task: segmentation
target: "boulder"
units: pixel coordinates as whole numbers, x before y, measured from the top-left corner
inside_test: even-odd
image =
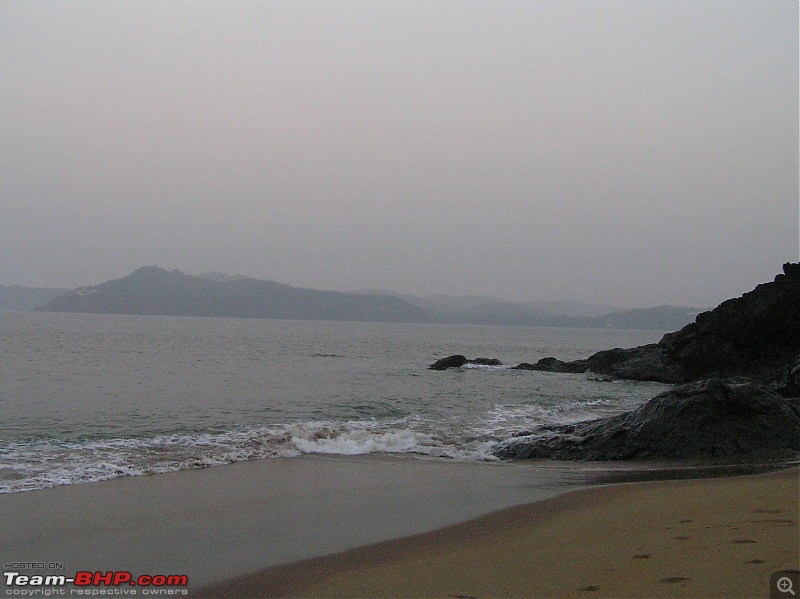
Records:
[[[612,460],[721,457],[744,454],[766,453],[800,449],[800,410],[767,388],[745,378],[715,379],[703,380],[679,386],[659,395],[635,410],[615,416],[569,425],[547,427],[519,435],[499,445],[494,452],[499,458],[537,458],[575,460]]]
[[[450,368],[457,368],[462,366],[468,362],[467,358],[463,355],[451,355],[438,360],[429,366],[429,369],[434,370],[444,370]]]

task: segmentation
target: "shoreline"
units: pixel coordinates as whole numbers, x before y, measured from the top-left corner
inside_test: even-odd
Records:
[[[0,495],[0,520],[14,525],[0,528],[0,556],[4,563],[52,563],[62,567],[21,573],[73,576],[76,571],[128,571],[136,575],[147,574],[188,575],[190,590],[275,565],[284,564],[437,529],[507,507],[550,497],[588,483],[588,473],[563,465],[452,462],[386,455],[359,456],[313,456],[257,460],[210,468],[146,476],[123,477],[112,480]]]
[[[637,597],[770,596],[770,575],[776,571],[800,569],[800,468],[794,465],[764,474],[616,483],[587,487],[531,503],[510,507],[464,522],[428,532],[270,568],[195,590],[193,597],[431,597],[542,597],[546,596]]]

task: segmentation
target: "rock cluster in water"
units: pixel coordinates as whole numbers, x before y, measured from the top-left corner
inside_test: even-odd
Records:
[[[533,458],[599,460],[714,457],[800,449],[800,409],[782,398],[800,398],[800,264],[787,263],[772,282],[757,286],[754,290],[698,315],[694,323],[663,337],[659,342],[634,348],[604,350],[582,360],[564,361],[549,356],[534,363],[521,363],[515,369],[565,373],[591,372],[604,377],[664,382],[681,385],[661,394],[636,410],[608,418],[530,431],[499,445],[495,452],[500,458]],[[441,359],[430,368],[434,370],[462,366],[470,361],[459,355]]]

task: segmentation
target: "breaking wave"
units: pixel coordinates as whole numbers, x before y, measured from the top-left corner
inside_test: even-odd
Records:
[[[389,423],[376,421],[310,422],[216,433],[162,435],[153,437],[69,442],[50,440],[10,443],[0,448],[0,493],[18,492],[69,484],[101,481],[124,476],[144,475],[207,467],[265,458],[296,457],[309,454],[354,455],[377,453],[412,454],[461,460],[495,460],[489,451],[497,439],[460,439],[438,430],[422,419],[410,418]]]
[[[448,421],[439,421],[416,415],[394,420],[312,421],[217,432],[168,434],[140,438],[90,439],[83,441],[36,440],[8,443],[0,448],[0,493],[12,493],[69,484],[102,481],[124,476],[136,476],[202,468],[258,459],[281,457],[297,457],[310,454],[341,455],[357,455],[377,453],[405,454],[466,461],[497,460],[491,451],[497,443],[509,436],[548,425],[575,422],[614,411],[612,403],[604,400],[586,400],[560,403],[549,407],[532,404],[495,406],[477,422],[469,423],[454,417]]]

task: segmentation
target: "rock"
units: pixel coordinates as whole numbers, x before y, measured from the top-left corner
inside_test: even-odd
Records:
[[[522,363],[512,368],[520,370],[536,370],[550,372],[575,373],[582,373],[589,369],[588,363],[584,360],[569,362],[565,362],[552,357],[548,357],[539,360],[536,364]]]
[[[452,355],[438,360],[429,366],[429,369],[434,370],[444,370],[450,368],[457,368],[462,366],[468,362],[467,358],[463,355]]]
[[[499,366],[503,363],[498,359],[481,357],[473,359],[468,359],[463,355],[451,355],[436,361],[427,368],[434,370],[444,370],[450,368],[458,368],[467,364],[471,364],[491,366]]]
[[[521,363],[516,366],[511,367],[511,369],[520,370],[542,370],[535,367],[537,365],[525,362],[524,362],[522,363]],[[552,359],[556,359],[554,358],[549,358]]]
[[[787,398],[800,398],[800,357],[792,363],[787,365],[770,387],[774,391],[780,395]]]
[[[800,264],[787,263],[773,282],[760,285],[738,298],[725,301],[713,310],[699,314],[694,322],[676,332],[667,334],[657,343],[629,349],[615,349],[599,352],[584,360],[565,362],[547,357],[534,364],[524,364],[525,369],[559,372],[580,372],[588,370],[613,377],[674,383],[682,383],[705,378],[739,376],[747,376],[772,386],[785,396],[798,386],[776,384],[777,379],[787,374],[786,368],[800,360]]]
[[[744,378],[708,379],[680,386],[659,395],[635,410],[615,416],[576,424],[544,428],[507,441],[496,448],[494,452],[500,458],[537,458],[579,460],[620,460],[658,458],[705,458],[800,449],[800,410],[766,388]]]
[[[674,361],[664,347],[659,344],[649,344],[638,348],[628,349],[615,349],[598,352],[585,361],[590,371],[596,373],[622,379],[657,381],[667,383],[678,383],[683,382],[682,370]]]
[[[468,363],[479,365],[490,366],[501,366],[502,362],[498,359],[494,358],[479,358],[481,357],[469,360],[468,359]]]

